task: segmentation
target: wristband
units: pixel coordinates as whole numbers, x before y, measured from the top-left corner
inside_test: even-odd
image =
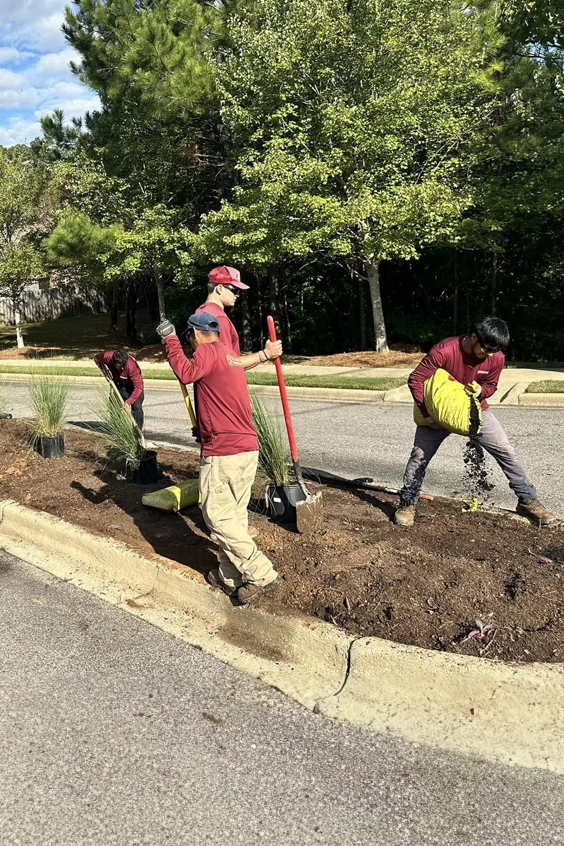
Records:
[[[259,359],[261,355],[261,352],[264,356],[264,359],[260,358],[261,363],[265,363],[269,360],[267,355],[265,351],[264,350],[260,350],[259,353]]]

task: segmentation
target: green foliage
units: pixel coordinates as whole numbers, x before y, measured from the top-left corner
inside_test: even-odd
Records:
[[[56,377],[44,375],[33,375],[29,382],[29,392],[35,416],[31,424],[31,431],[35,437],[53,437],[63,433],[65,418],[68,405],[70,385],[70,381],[64,377]]]
[[[256,428],[259,445],[259,466],[265,474],[275,485],[280,486],[288,484],[289,480],[289,469],[290,455],[283,438],[279,420],[276,414],[266,407],[261,401],[256,394],[251,393],[251,402],[253,417],[253,422]]]
[[[144,449],[138,429],[132,425],[132,420],[116,393],[112,390],[108,393],[107,388],[100,388],[98,399],[95,409],[101,423],[99,429],[102,438],[106,444],[108,460],[115,466],[121,469],[128,467],[133,471],[138,468],[144,455]]]

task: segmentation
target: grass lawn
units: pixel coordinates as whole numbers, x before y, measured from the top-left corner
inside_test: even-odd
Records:
[[[401,377],[387,378],[369,378],[334,376],[310,376],[288,375],[285,379],[287,386],[300,387],[377,390],[388,390],[406,383],[406,379]],[[31,363],[22,365],[2,364],[0,361],[0,374],[44,375],[76,377],[83,376],[101,378],[102,374],[94,364],[81,366],[65,367],[64,363],[49,365],[35,366]],[[159,369],[147,367],[142,367],[143,375],[147,381],[156,379],[163,380],[176,381],[176,378],[170,369]],[[247,377],[248,385],[277,385],[276,376],[272,374],[263,374],[248,372]]]
[[[290,387],[325,388],[332,388],[349,390],[354,389],[359,390],[383,391],[398,387],[407,383],[406,377],[361,377],[306,375],[290,374],[284,377],[286,385]],[[277,385],[276,375],[272,374],[258,373],[251,371],[246,373],[248,385],[266,386]]]
[[[110,322],[108,314],[97,314],[74,317],[65,317],[37,322],[22,324],[22,330],[25,346],[53,348],[53,357],[72,358],[88,357],[92,352],[108,349],[114,349],[119,346],[126,345],[124,337],[119,332],[112,332],[109,327]],[[0,323],[0,349],[8,349],[16,346],[15,326]]]
[[[564,379],[562,380],[547,380],[530,383],[525,392],[526,393],[564,393]]]

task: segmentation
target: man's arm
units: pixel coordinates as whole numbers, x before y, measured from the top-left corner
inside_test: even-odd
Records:
[[[128,359],[126,368],[123,375],[131,380],[133,387],[133,392],[125,402],[127,404],[131,406],[134,404],[144,390],[144,384],[141,369],[137,363],[132,358]]]
[[[174,333],[164,337],[164,341],[168,360],[172,370],[181,383],[185,385],[195,382],[209,374],[213,366],[214,358],[213,351],[206,348],[213,346],[212,344],[206,344],[201,346],[196,350],[192,359],[188,359],[183,350],[178,336]]]
[[[241,357],[242,366],[245,371],[253,368],[260,364],[268,361],[272,361],[282,355],[282,345],[281,341],[273,342],[267,339],[264,349],[258,352],[247,355]]]
[[[410,375],[408,379],[408,386],[416,404],[425,419],[430,417],[424,402],[424,383],[429,378],[440,368],[444,366],[444,354],[434,346]]]
[[[505,361],[505,357],[502,355],[499,360],[489,372],[484,382],[480,382],[481,391],[478,400],[485,400],[492,396],[495,392],[497,390],[499,378],[504,366]]]

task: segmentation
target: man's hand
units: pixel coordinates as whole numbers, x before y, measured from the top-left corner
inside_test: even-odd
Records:
[[[478,400],[481,394],[481,387],[475,383],[470,383],[465,385],[464,389],[467,395],[474,398],[474,399]]]
[[[156,328],[157,332],[162,339],[176,333],[174,325],[165,317],[160,324]]]
[[[279,358],[282,354],[282,343],[280,340],[274,341],[267,340],[265,345],[264,352],[267,357],[267,360],[273,360]]]
[[[132,407],[130,403],[124,402],[124,404],[123,404],[125,409],[130,416],[132,415]]]
[[[192,434],[196,442],[197,443],[201,443],[201,438],[200,431],[199,427],[195,426],[197,427],[192,427]]]
[[[432,417],[429,416],[424,418],[425,420],[426,425],[430,428],[437,430],[439,430],[443,428],[440,424],[435,421]]]

